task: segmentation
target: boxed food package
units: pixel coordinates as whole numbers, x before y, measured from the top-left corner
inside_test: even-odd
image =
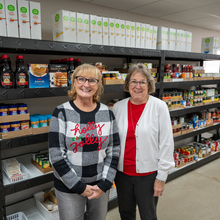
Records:
[[[151,26],[153,27],[152,30],[152,49],[156,49],[157,40],[157,36],[158,28],[157,26]]]
[[[70,22],[70,42],[76,42],[76,13],[74,12],[69,12]]]
[[[89,22],[90,24],[89,19],[89,15],[87,14],[83,14],[83,20],[84,30],[83,43],[89,44],[90,43],[89,32],[90,34],[89,29]]]
[[[205,38],[202,38],[202,40],[201,53],[211,54],[215,54],[215,50],[216,52],[215,48],[216,46],[215,41],[215,37],[209,37]]]
[[[176,29],[172,28],[168,28],[168,50],[175,50],[175,35]]]
[[[161,26],[159,27],[158,28],[157,43],[157,49],[162,50],[167,50],[168,48],[168,28]]]
[[[95,15],[89,15],[89,17],[90,21],[89,24],[90,28],[89,26],[90,32],[89,36],[90,38],[90,43],[92,44],[96,44],[97,42],[97,16]]]
[[[121,32],[120,21],[121,23],[120,19],[115,19],[115,46],[121,46],[121,35],[122,33]]]
[[[53,18],[53,40],[55,41],[59,41],[70,42],[70,23],[69,18],[70,16],[69,11],[64,10],[60,10],[55,13],[56,14],[52,16]]]
[[[218,37],[214,37],[214,39],[215,49],[214,54],[217,54],[218,48]]]
[[[50,83],[50,87],[67,87],[67,68],[65,64],[49,64],[49,71]]]
[[[135,36],[136,33],[135,28],[136,30],[135,26],[135,22],[131,22],[131,47],[133,47],[134,49],[135,45],[135,41],[136,35]]]
[[[180,44],[181,40],[181,36],[182,30],[178,29],[176,31],[176,39],[175,50],[177,51],[181,51]]]
[[[140,48],[145,48],[146,36],[146,25],[143,23],[141,23],[140,26],[140,32],[141,30],[140,34],[141,38],[141,43]]]
[[[102,35],[103,37],[103,32],[102,17],[101,16],[97,16],[97,37],[96,44],[101,45],[103,44],[103,40]]]
[[[18,18],[19,30],[19,34],[20,38],[30,38],[30,19],[29,6],[28,1],[23,0],[19,0],[18,3]]]
[[[188,31],[186,33],[187,38],[186,49],[187,52],[191,52],[192,40],[192,32]]]
[[[121,45],[120,46],[124,47],[125,45],[125,33],[126,35],[125,30],[125,20],[120,20],[121,28]]]
[[[18,24],[17,9],[17,5],[16,0],[6,0],[5,2],[6,16],[6,20],[7,36],[10,37],[19,37],[18,28]]]
[[[182,30],[181,37],[181,43],[180,48],[181,46],[181,51],[186,51],[186,39],[187,41],[186,36],[186,31]]]
[[[83,17],[83,13],[78,13],[77,11],[76,16],[77,21],[76,24],[76,30],[77,28],[76,33],[76,39],[77,43],[82,43],[84,42],[83,38],[84,36],[84,32]]]
[[[130,47],[131,45],[131,22],[130,21],[126,21],[125,24],[125,45],[126,47]]]
[[[29,4],[30,18],[31,34],[31,39],[37,39],[41,40],[42,39],[41,32],[41,7],[40,3],[36,2],[31,2],[30,0]]]
[[[0,0],[0,36],[7,36],[6,25],[6,16],[5,5],[4,0]]]
[[[102,41],[103,45],[109,45],[109,23],[108,18],[104,17],[102,17],[102,30],[103,28],[102,37]]]
[[[48,88],[49,86],[49,81],[48,68],[48,64],[28,64],[29,80],[29,87],[32,88]]]
[[[136,35],[135,33],[136,37],[136,41],[134,42],[136,42],[135,46],[136,48],[140,48],[141,37],[140,39],[141,35],[140,34],[140,23],[137,23],[136,21]]]
[[[109,42],[108,42],[110,46],[115,46],[115,19],[114,18],[110,18],[108,19],[109,27],[109,32],[108,30],[109,36],[108,35],[109,38]]]

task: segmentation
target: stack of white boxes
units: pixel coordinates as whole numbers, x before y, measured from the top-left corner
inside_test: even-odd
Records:
[[[0,36],[16,37],[25,38],[37,39],[41,39],[41,12],[40,3],[30,1],[20,0],[19,1],[13,0],[0,0],[1,7],[0,11],[1,15],[0,26]]]
[[[187,51],[191,52],[192,38],[192,34],[191,32],[178,29],[164,27],[160,27],[149,24],[122,20],[120,19],[103,17],[95,15],[90,15],[77,12],[71,12],[63,10],[59,10],[53,17],[53,41],[64,41],[80,43],[91,44],[107,45],[114,46],[138,48],[147,49],[153,49],[168,50]]]
[[[202,40],[201,53],[212,54],[217,54],[218,46],[218,37],[209,37],[205,38],[202,38]]]

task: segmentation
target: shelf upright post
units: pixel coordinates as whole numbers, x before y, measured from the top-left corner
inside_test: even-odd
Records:
[[[3,182],[3,172],[1,160],[0,161],[0,220],[6,220],[6,216],[5,201],[5,192]],[[2,159],[1,154],[1,141],[0,144],[0,159]]]
[[[165,62],[165,53],[162,49],[161,53],[161,57],[159,59],[159,70],[158,72],[160,73],[158,78],[159,78],[160,85],[159,90],[159,98],[162,100],[164,86],[163,83],[164,74]]]

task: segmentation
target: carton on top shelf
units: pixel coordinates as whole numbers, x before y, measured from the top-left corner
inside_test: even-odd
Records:
[[[109,33],[109,23],[108,18],[104,17],[102,17],[102,39],[103,45],[109,45],[109,41],[108,37]]]
[[[141,48],[145,48],[146,36],[146,25],[142,23],[140,25],[140,30],[141,44],[140,46]]]
[[[160,26],[161,27],[158,27],[157,43],[157,49],[162,50],[167,50],[168,48],[168,28]]]
[[[177,51],[181,51],[180,45],[181,43],[181,36],[182,30],[178,29],[176,31],[176,42],[175,46],[176,44],[175,49]]]
[[[69,42],[71,41],[70,36],[71,36],[70,33],[70,15],[69,11],[64,10],[60,10],[55,13],[56,14],[52,16],[53,24],[53,40],[56,41],[60,41]]]
[[[205,38],[202,38],[202,40],[201,53],[211,54],[215,54],[215,45],[216,47],[215,42],[215,37],[209,37]]]
[[[29,6],[28,1],[20,0],[16,3],[18,3],[18,18],[19,30],[19,34],[20,38],[30,38],[30,19]]]
[[[125,45],[125,33],[126,35],[125,28],[125,20],[120,20],[121,28],[121,46],[124,47]]]
[[[90,30],[89,22],[90,24],[89,19],[89,15],[87,14],[83,14],[83,20],[84,30],[83,43],[89,44],[90,42],[90,36],[89,38]]]
[[[141,35],[140,34],[140,23],[136,22],[136,39],[135,43],[136,41],[135,46],[136,48],[140,48],[141,37],[140,39]]]
[[[6,16],[6,20],[7,26],[6,24],[7,32],[8,37],[19,37],[18,28],[18,24],[17,9],[17,5],[16,0],[6,0],[5,2]]]
[[[115,19],[113,18],[109,18],[108,20],[109,28],[109,32],[108,30],[109,36],[109,45],[114,46],[115,46]]]
[[[120,24],[121,24],[121,20],[119,19],[115,19],[115,46],[121,46],[121,40],[122,36]]]
[[[131,45],[131,22],[130,21],[126,21],[125,24],[125,33],[126,31],[125,38],[125,45],[126,47],[130,47]]]
[[[101,45],[103,45],[103,39],[102,38],[103,34],[103,30],[102,17],[101,16],[97,16],[97,39],[96,44]]]
[[[135,42],[136,34],[135,36],[136,32],[135,29],[136,29],[135,22],[131,22],[131,47],[135,47]]]
[[[37,39],[41,40],[42,39],[41,32],[41,7],[40,3],[36,2],[31,2],[30,0],[29,4],[30,12],[30,18],[31,34],[31,39]]]
[[[6,20],[5,5],[4,0],[0,0],[0,36],[7,36],[6,25]]]
[[[186,49],[187,52],[191,52],[192,38],[192,32],[188,31],[186,33],[187,38]]]
[[[153,26],[153,27],[152,31],[153,29],[152,34],[152,49],[156,49],[157,40],[157,36],[158,28],[157,26]]]
[[[70,27],[69,25],[70,29],[70,42],[76,42],[76,12],[71,12],[70,10],[69,14],[70,20]]]
[[[97,16],[95,15],[89,15],[89,21],[90,19],[89,26],[90,33],[89,35],[90,39],[90,43],[92,44],[96,44],[97,42]]]
[[[77,11],[76,16],[76,22],[77,20],[76,24],[76,28],[77,30],[76,35],[76,39],[77,43],[82,43],[84,42],[83,38],[84,36],[84,32],[83,17],[83,13],[78,13]]]

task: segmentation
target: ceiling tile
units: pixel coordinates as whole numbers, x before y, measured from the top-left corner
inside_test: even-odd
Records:
[[[135,8],[140,7],[147,4],[159,1],[157,0],[125,0],[93,0],[91,3],[98,5],[99,5],[103,6],[117,9],[122,10],[129,10]]]
[[[199,12],[191,10],[187,10],[185,11],[179,12],[168,15],[163,16],[159,17],[159,18],[172,21],[178,22],[182,22],[196,19],[208,17],[209,15]]]
[[[130,11],[136,13],[145,15],[149,16],[156,17],[167,15],[173,13],[175,13],[181,11],[187,10],[187,8],[186,7],[178,6],[173,4],[167,3],[163,1],[159,1],[159,2],[152,3],[135,9],[129,10]]]
[[[211,29],[216,31],[220,31],[220,24],[215,24],[217,25],[211,25],[203,26],[204,28]]]
[[[220,1],[219,3],[213,4],[206,6],[195,8],[196,11],[207,13],[213,15],[219,16],[220,18]]]
[[[183,0],[185,1],[181,0],[163,0],[163,1],[175,4],[176,5],[182,6],[186,7],[190,9],[199,7],[209,5],[213,3],[220,2],[220,0]]]
[[[182,23],[191,25],[203,27],[204,26],[215,25],[220,24],[220,18],[216,18],[216,17],[209,16],[209,17],[198,19],[188,21],[180,22]]]

